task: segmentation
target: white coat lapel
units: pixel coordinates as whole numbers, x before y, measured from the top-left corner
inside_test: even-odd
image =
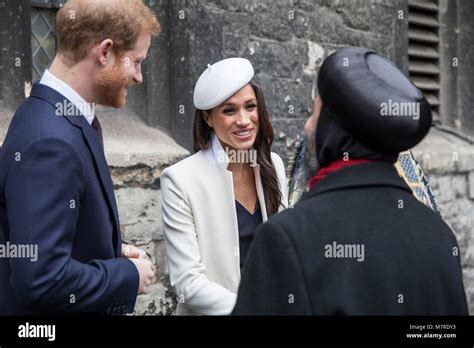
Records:
[[[227,170],[228,165],[230,161],[228,156],[221,144],[216,134],[212,130],[211,135],[211,148],[205,151],[206,156],[213,165],[218,166],[223,170]]]
[[[206,154],[211,163],[218,166],[227,171],[227,168],[230,161],[228,156],[214,131],[211,134],[211,149],[206,151]],[[263,222],[266,222],[268,218],[267,215],[265,200],[263,188],[260,171],[260,165],[255,163],[252,167],[254,171],[255,182],[256,186],[257,196],[260,204]],[[232,198],[235,199],[235,197]]]

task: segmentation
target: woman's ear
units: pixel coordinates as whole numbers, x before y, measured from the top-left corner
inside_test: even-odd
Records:
[[[209,113],[208,111],[203,111],[203,117],[206,123],[207,123],[210,128],[213,128],[213,123],[212,118]]]

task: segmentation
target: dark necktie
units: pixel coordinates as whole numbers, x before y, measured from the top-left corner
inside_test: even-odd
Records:
[[[96,115],[93,120],[91,125],[94,130],[96,133],[99,139],[99,141],[102,147],[103,150],[104,148],[103,137],[102,133],[102,129],[100,125],[100,123]]]

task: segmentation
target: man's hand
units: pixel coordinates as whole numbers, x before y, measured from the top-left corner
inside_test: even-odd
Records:
[[[139,288],[138,293],[139,295],[147,293],[148,288],[155,279],[155,268],[152,263],[152,262],[147,259],[147,255],[145,251],[132,245],[126,244],[122,244],[122,257],[128,258],[136,266],[139,273]]]
[[[139,282],[138,295],[147,293],[147,289],[155,279],[155,269],[153,265],[149,260],[142,258],[128,258],[136,266],[139,273]]]
[[[132,245],[122,243],[122,257],[131,258],[145,259],[147,255],[145,251],[136,247]]]

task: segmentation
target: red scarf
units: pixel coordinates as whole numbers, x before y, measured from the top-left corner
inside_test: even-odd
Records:
[[[361,158],[351,159],[347,160],[341,159],[335,161],[326,167],[322,168],[318,170],[315,176],[310,179],[309,184],[310,189],[317,183],[328,175],[337,171],[343,168],[348,167],[354,165],[373,162],[373,161],[367,159]]]

